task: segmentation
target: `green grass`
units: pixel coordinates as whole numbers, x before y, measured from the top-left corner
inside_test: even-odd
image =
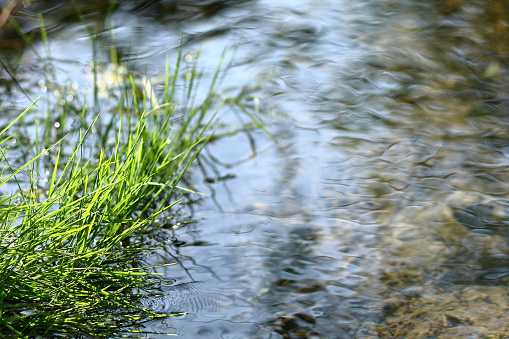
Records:
[[[173,71],[169,67],[157,98],[149,86],[143,86],[132,76],[127,76],[114,110],[91,119],[86,103],[79,107],[63,101],[48,107],[46,118],[42,118],[37,109],[30,107],[0,132],[0,191],[5,192],[0,198],[0,332],[4,337],[27,338],[32,336],[49,337],[86,337],[103,338],[135,335],[145,321],[169,314],[157,314],[139,307],[138,301],[152,291],[164,278],[154,274],[150,268],[140,266],[141,260],[155,245],[139,235],[157,231],[162,219],[172,215],[174,207],[190,189],[179,187],[189,168],[205,145],[214,137],[211,121],[224,100],[217,92],[219,67],[202,101],[196,104],[199,77],[196,65],[182,70],[180,53]],[[229,105],[236,105],[244,111],[249,110],[241,98],[228,99]],[[183,92],[181,104],[175,104],[178,91]],[[260,123],[256,119],[252,126],[242,126],[239,130],[254,128]],[[55,133],[55,116],[60,124]],[[26,135],[37,133],[33,141]]]

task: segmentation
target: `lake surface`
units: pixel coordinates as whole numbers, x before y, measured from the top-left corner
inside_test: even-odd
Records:
[[[186,338],[503,338],[508,335],[509,215],[509,89],[509,6],[501,1],[345,1],[127,1],[113,10],[106,21],[103,15],[111,4],[103,0],[81,6],[89,26],[72,19],[66,2],[26,7],[29,13],[43,12],[49,33],[48,43],[37,42],[22,55],[18,81],[32,95],[60,96],[59,86],[86,91],[91,81],[90,60],[111,58],[112,46],[100,41],[93,50],[88,33],[97,28],[102,36],[115,36],[115,52],[133,70],[153,78],[164,73],[167,55],[174,58],[182,41],[184,54],[191,59],[201,47],[199,63],[205,77],[212,75],[225,48],[231,64],[222,86],[251,90],[262,120],[271,137],[261,129],[218,139],[207,147],[188,178],[196,190],[208,194],[185,213],[199,222],[172,230],[175,241],[146,261],[152,264],[177,263],[158,270],[175,283],[166,285],[160,298],[148,298],[145,305],[166,312],[189,312],[185,315],[147,323],[147,329],[180,334]],[[27,106],[28,100],[11,82],[1,95],[11,92],[9,110]],[[14,64],[21,47],[17,39],[4,39],[4,57]],[[238,124],[249,119],[229,111],[219,113],[221,122]],[[27,16],[23,25],[37,27],[32,16]]]

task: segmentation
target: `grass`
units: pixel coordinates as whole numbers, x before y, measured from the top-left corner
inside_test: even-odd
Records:
[[[73,106],[63,100],[50,107],[44,119],[33,105],[2,129],[0,133],[0,191],[5,192],[0,198],[0,332],[6,338],[51,337],[88,337],[101,338],[132,336],[143,333],[143,322],[154,318],[171,316],[140,308],[138,301],[149,294],[164,278],[153,274],[150,267],[140,266],[141,260],[155,246],[138,235],[157,231],[163,219],[172,215],[174,207],[191,189],[179,187],[189,168],[204,146],[214,137],[211,121],[224,100],[217,93],[220,66],[200,103],[195,102],[200,77],[196,64],[183,70],[180,52],[173,72],[168,65],[158,97],[149,82],[141,83],[131,75],[125,76],[115,110],[91,119],[87,105]],[[229,105],[236,105],[244,111],[249,110],[240,97],[228,100]],[[178,91],[183,92],[181,104],[176,105]],[[246,128],[254,128],[260,121],[254,120],[253,126]],[[36,133],[31,143],[29,135]]]

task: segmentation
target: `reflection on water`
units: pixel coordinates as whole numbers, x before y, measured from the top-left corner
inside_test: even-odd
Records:
[[[271,79],[259,92],[264,110],[276,112],[265,120],[276,141],[275,145],[262,131],[228,137],[212,144],[202,159],[203,170],[192,174],[200,189],[213,197],[195,208],[194,218],[205,218],[197,226],[175,230],[179,246],[169,246],[153,263],[179,262],[160,271],[179,283],[150,304],[180,312],[177,303],[187,304],[188,316],[149,323],[151,329],[181,333],[188,338],[467,338],[505,337],[509,331],[506,310],[509,304],[505,287],[509,278],[508,121],[508,74],[509,10],[505,2],[465,0],[455,1],[272,1],[220,1],[129,1],[111,9],[120,54],[136,69],[146,69],[152,75],[162,71],[165,53],[172,53],[180,40],[180,31],[189,50],[203,46],[205,64],[214,65],[222,48],[241,36],[235,65],[226,81],[229,86],[249,86],[252,79]],[[63,48],[70,37],[85,37],[76,25],[60,25],[51,44],[60,54],[55,69],[81,67],[90,61],[90,50],[78,64],[65,63],[74,54]],[[33,83],[20,71],[20,81],[28,87]],[[26,52],[27,65],[36,57]],[[136,40],[144,39],[138,50],[133,45]]]

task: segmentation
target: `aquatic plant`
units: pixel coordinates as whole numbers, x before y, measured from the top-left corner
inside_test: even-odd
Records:
[[[27,338],[33,336],[98,337],[125,336],[143,332],[135,327],[154,317],[166,317],[170,314],[157,314],[140,306],[139,300],[147,296],[160,280],[150,267],[144,267],[139,260],[155,246],[137,236],[158,228],[163,218],[171,215],[173,206],[183,199],[176,193],[193,191],[178,185],[197,156],[213,135],[210,123],[223,101],[216,91],[219,67],[201,103],[195,103],[198,78],[196,65],[182,72],[180,68],[181,52],[172,73],[168,66],[159,99],[149,85],[141,88],[133,75],[125,75],[126,82],[115,111],[90,119],[87,106],[71,109],[68,102],[62,101],[49,112],[43,124],[37,124],[37,110],[32,105],[0,131],[0,189],[12,191],[0,196],[0,332],[6,337]],[[185,99],[180,106],[175,104],[176,86],[183,72]],[[30,131],[37,134],[32,142],[22,136]],[[55,116],[59,116],[57,129],[68,133],[55,133]],[[73,122],[79,121],[79,127],[72,127]],[[27,128],[28,121],[36,122]]]

